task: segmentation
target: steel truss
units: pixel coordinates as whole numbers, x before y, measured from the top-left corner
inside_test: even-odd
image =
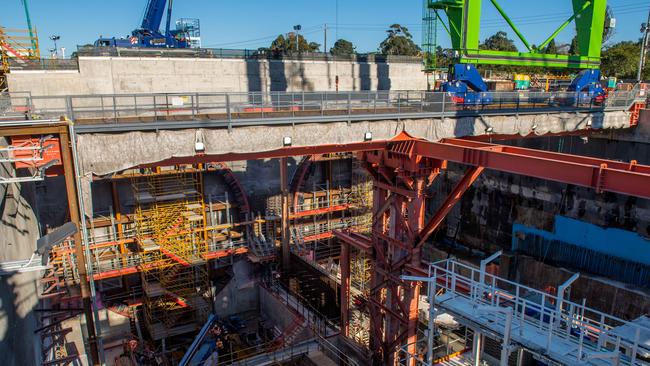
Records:
[[[372,151],[361,151],[358,156],[372,176],[374,187],[372,237],[349,232],[335,231],[335,235],[342,241],[341,258],[341,307],[342,333],[349,337],[350,299],[350,248],[354,247],[372,255],[372,279],[366,305],[370,315],[370,348],[374,356],[373,363],[394,365],[397,361],[397,352],[405,344],[407,353],[416,354],[418,311],[418,302],[421,282],[405,282],[399,277],[404,274],[422,274],[421,247],[440,226],[449,212],[486,168],[593,188],[598,192],[607,191],[650,198],[650,166],[639,165],[635,161],[627,163],[478,142],[454,139],[432,142],[412,138],[405,132],[385,144],[385,148]],[[470,166],[432,217],[425,221],[425,188],[437,178],[449,161]],[[414,358],[409,365],[416,363]]]

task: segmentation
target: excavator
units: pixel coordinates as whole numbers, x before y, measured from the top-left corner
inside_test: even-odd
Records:
[[[113,37],[107,38],[101,37],[93,44],[98,47],[163,48],[189,48],[190,44],[187,33],[184,29],[176,30],[170,29],[173,0],[148,0],[140,27],[131,32],[131,36],[124,38],[119,38]],[[167,10],[166,23],[164,33],[159,30],[165,13],[165,7]]]
[[[432,72],[435,68],[434,45],[436,24],[440,22],[449,35],[457,63],[450,66],[447,81],[441,84],[441,90],[449,93],[457,104],[470,105],[482,105],[491,104],[493,97],[476,67],[480,65],[502,65],[567,69],[580,70],[566,91],[574,92],[571,103],[602,103],[606,97],[606,93],[600,81],[600,58],[606,14],[606,0],[571,0],[572,4],[573,14],[542,42],[537,47],[531,44],[496,0],[489,0],[527,49],[523,52],[516,52],[480,49],[479,45],[482,0],[424,0],[424,14],[423,18],[425,34],[425,71]],[[558,54],[549,54],[542,51],[563,30],[573,22],[577,32],[578,47],[576,55]],[[446,21],[442,18],[441,13],[446,14]]]

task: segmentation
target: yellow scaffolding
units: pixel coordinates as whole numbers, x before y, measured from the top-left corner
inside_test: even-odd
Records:
[[[357,223],[353,229],[355,231],[366,234],[370,234],[372,221],[373,191],[373,183],[371,177],[362,165],[362,163],[356,159],[353,159],[352,166],[351,192],[350,201],[352,208],[352,214],[355,218]]]
[[[367,295],[370,289],[371,271],[371,261],[364,252],[358,251],[355,256],[352,256],[350,263],[350,271],[351,285],[361,292]]]
[[[24,62],[28,60],[39,60],[40,54],[38,44],[38,37],[35,29],[31,32],[27,29],[8,29],[0,26],[0,92],[7,89],[6,75],[10,72],[10,59],[16,59],[20,62]]]
[[[36,60],[40,58],[39,44],[36,29],[32,30],[30,35],[30,29],[11,29],[0,26],[0,47],[7,53],[8,57],[15,58]]]
[[[197,174],[180,174],[169,175],[154,175],[132,181],[135,203],[135,212],[134,217],[136,241],[144,255],[141,274],[144,292],[145,318],[148,329],[153,339],[159,339],[195,330],[206,320],[211,306],[211,292],[205,257],[208,251],[207,236],[206,209],[202,193],[201,175]]]

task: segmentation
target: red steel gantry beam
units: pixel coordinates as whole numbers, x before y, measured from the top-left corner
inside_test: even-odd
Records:
[[[403,283],[399,275],[420,269],[422,244],[438,229],[446,216],[484,169],[489,169],[593,188],[598,192],[608,191],[650,199],[650,166],[580,156],[456,139],[448,139],[436,142],[415,139],[403,133],[387,144],[386,149],[359,152],[358,156],[366,165],[373,178],[374,189],[373,212],[373,234],[371,239],[360,238],[357,234],[346,232],[334,232],[344,243],[342,261],[349,261],[349,245],[364,249],[371,243],[373,261],[371,289],[367,305],[371,320],[371,350],[375,356],[373,364],[397,364],[397,349],[406,344],[410,353],[415,354],[419,285]],[[434,181],[440,171],[446,168],[448,161],[468,165],[470,167],[434,215],[424,225],[424,201],[423,188]],[[342,319],[349,319],[349,263],[341,263],[342,273]]]

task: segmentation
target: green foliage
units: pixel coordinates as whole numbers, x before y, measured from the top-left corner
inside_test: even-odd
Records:
[[[543,52],[546,54],[558,54],[558,48],[556,44],[555,40],[551,40],[546,47]]]
[[[270,51],[276,54],[284,54],[282,55],[291,54],[305,52],[317,52],[320,48],[320,44],[313,42],[308,42],[302,35],[298,35],[296,39],[296,33],[289,33],[286,37],[283,35],[279,35],[271,44],[269,48]]]
[[[640,54],[640,42],[623,41],[610,46],[603,51],[601,61],[601,69],[604,76],[614,76],[620,79],[635,79],[637,74]],[[646,65],[642,75],[645,80],[650,79],[650,65]]]
[[[486,39],[483,43],[479,45],[479,48],[485,50],[492,50],[501,51],[518,52],[517,48],[515,45],[513,40],[509,39],[506,32],[502,31],[498,31],[497,33],[493,35]]]
[[[453,50],[448,49],[444,49],[440,46],[437,46],[435,54],[436,54],[436,63],[437,67],[443,67],[445,68],[454,63],[455,63],[454,53]]]
[[[330,53],[335,56],[345,56],[355,54],[356,52],[354,45],[351,42],[344,39],[340,39],[335,42],[333,47],[330,49]]]
[[[418,56],[421,51],[420,47],[413,41],[412,36],[407,27],[402,26],[398,24],[392,24],[386,32],[388,34],[386,39],[382,41],[379,47],[380,52],[385,55],[395,55]]]

